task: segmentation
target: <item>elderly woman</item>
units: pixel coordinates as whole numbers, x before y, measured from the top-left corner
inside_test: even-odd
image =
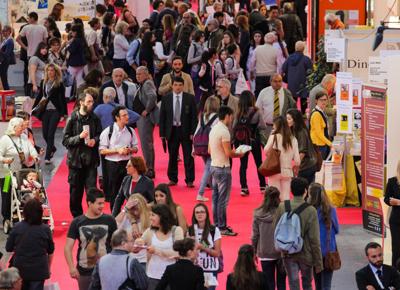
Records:
[[[21,118],[12,118],[9,122],[8,127],[4,134],[0,139],[0,163],[4,164],[0,168],[0,184],[2,200],[2,208],[3,224],[10,220],[11,215],[10,208],[11,208],[10,185],[5,189],[4,183],[9,184],[9,173],[18,171],[23,167],[25,167],[24,162],[30,158],[37,160],[38,158],[38,154],[33,145],[27,139],[22,137],[22,134],[24,130],[24,120]]]
[[[24,205],[24,220],[16,224],[9,236],[6,243],[6,250],[14,253],[12,261],[12,265],[18,269],[23,280],[23,289],[32,289],[39,290],[44,289],[44,281],[50,277],[50,269],[52,258],[54,251],[54,243],[49,225],[42,223],[43,208],[41,202],[35,199],[31,199]]]
[[[126,72],[128,71],[130,66],[129,65],[126,59],[127,54],[129,47],[129,43],[126,37],[129,33],[128,31],[129,25],[129,24],[124,21],[118,21],[118,22],[115,27],[115,32],[114,43],[113,68],[122,68]]]
[[[147,170],[143,158],[139,156],[135,156],[131,158],[126,167],[128,175],[123,179],[122,183],[114,204],[112,212],[113,216],[117,216],[121,209],[124,200],[128,200],[131,195],[135,193],[139,193],[145,198],[147,203],[153,202],[154,198],[154,184],[152,180],[145,175]]]
[[[10,268],[4,270],[0,272],[0,290],[21,290],[22,288],[22,280],[19,273],[18,269],[14,267],[10,267]]]

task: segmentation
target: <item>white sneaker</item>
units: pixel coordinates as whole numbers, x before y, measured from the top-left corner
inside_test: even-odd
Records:
[[[46,159],[45,161],[45,165],[46,163],[47,165],[52,163],[51,160]]]
[[[207,202],[209,199],[203,196],[199,195],[198,194],[196,200],[199,201],[203,202]]]

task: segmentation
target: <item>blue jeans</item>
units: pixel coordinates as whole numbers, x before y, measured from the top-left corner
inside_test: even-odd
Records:
[[[329,271],[324,269],[322,272],[318,273],[318,274],[314,272],[314,276],[316,288],[316,290],[330,290],[331,288],[331,284],[333,275],[333,271]]]
[[[302,284],[302,289],[305,290],[312,290],[312,267],[295,260],[291,258],[284,258],[284,263],[286,270],[290,288],[290,290],[300,290],[299,272],[301,272]]]
[[[212,204],[214,224],[220,229],[225,229],[227,225],[226,211],[229,200],[232,180],[231,171],[231,167],[223,167],[225,168],[211,166],[212,186],[213,190],[212,197]]]
[[[211,159],[208,155],[208,157],[202,156],[205,165],[203,175],[200,184],[198,195],[203,196],[204,194],[205,187],[206,187],[210,180],[210,176],[211,172],[210,171],[211,163]]]

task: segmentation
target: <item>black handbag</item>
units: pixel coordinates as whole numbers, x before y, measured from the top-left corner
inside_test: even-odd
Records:
[[[45,112],[48,103],[48,99],[46,98],[42,98],[36,106],[32,109],[31,114],[31,115],[36,117],[37,119],[41,120],[44,112]]]
[[[126,260],[126,267],[127,277],[125,281],[119,286],[118,290],[137,290],[135,282],[129,277],[129,253]]]

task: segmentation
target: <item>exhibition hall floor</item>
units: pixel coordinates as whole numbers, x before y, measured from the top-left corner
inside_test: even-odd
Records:
[[[52,276],[49,282],[58,282],[61,289],[77,289],[77,283],[69,277],[69,272],[63,254],[63,248],[68,227],[72,218],[69,212],[69,189],[67,181],[68,169],[65,163],[65,148],[61,145],[62,135],[62,129],[58,128],[56,136],[56,145],[58,149],[52,165],[43,165],[43,172],[46,183],[55,221],[54,239],[56,244],[56,250],[52,268]],[[219,289],[225,289],[226,276],[232,269],[238,248],[242,243],[250,243],[252,211],[263,201],[258,189],[258,182],[253,161],[249,161],[248,176],[248,181],[251,193],[247,198],[239,195],[240,190],[238,168],[239,163],[236,159],[233,164],[233,186],[228,211],[228,223],[240,234],[236,237],[224,237],[222,243],[225,265],[225,272],[220,275],[219,279],[220,285]],[[338,243],[343,261],[343,268],[334,274],[333,283],[333,289],[355,289],[354,272],[364,264],[363,248],[366,242],[376,238],[362,231],[361,220],[361,210],[352,208],[338,209],[341,232],[338,236]],[[178,185],[172,188],[174,198],[184,209],[188,221],[190,221],[192,208],[196,203],[195,199],[203,168],[203,162],[196,157],[196,180],[194,189],[188,189],[184,184],[183,162],[179,164],[180,179]],[[155,184],[168,181],[166,174],[168,155],[163,152],[157,130],[155,130],[156,158],[156,175]],[[41,130],[38,128],[34,130],[39,145],[45,145],[41,136]],[[0,240],[4,246],[6,236],[2,235]],[[206,190],[206,196],[211,198],[211,190]],[[211,209],[211,201],[206,203]]]

